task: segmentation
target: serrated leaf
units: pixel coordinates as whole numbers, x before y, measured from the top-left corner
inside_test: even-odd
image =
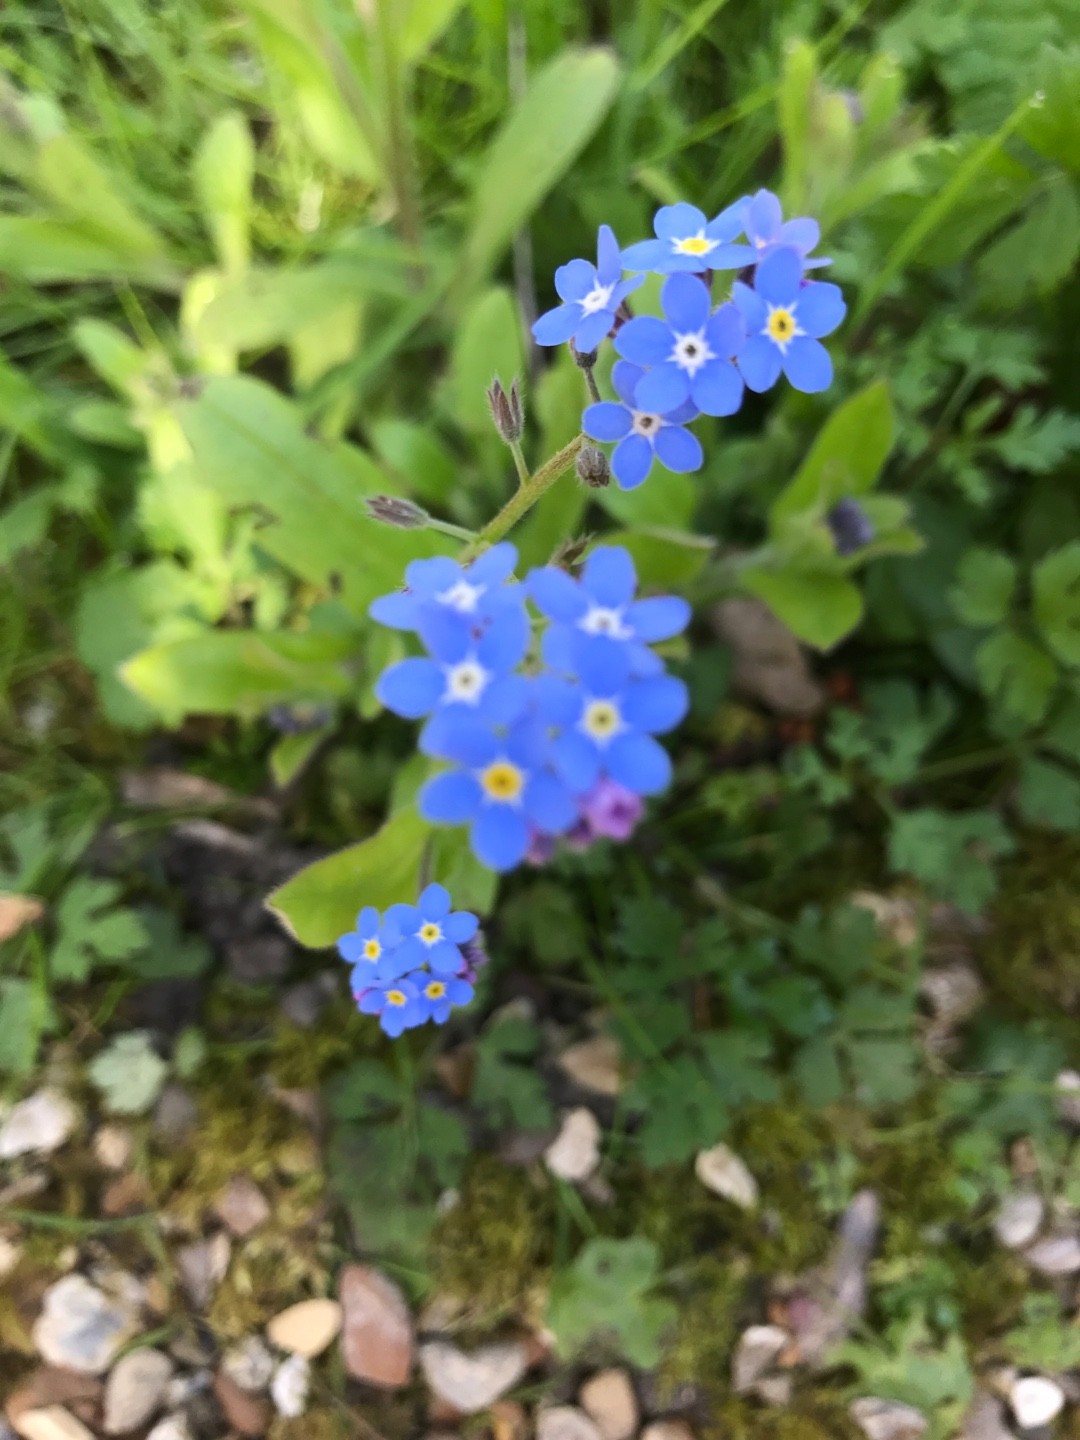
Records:
[[[547,1319],[561,1354],[568,1358],[593,1339],[614,1338],[627,1359],[642,1368],[651,1368],[660,1359],[662,1335],[678,1318],[674,1303],[650,1295],[658,1280],[659,1253],[654,1243],[642,1237],[621,1240],[598,1238],[588,1241],[569,1270],[557,1274],[552,1285]]]
[[[161,1091],[169,1068],[154,1049],[146,1032],[136,1031],[117,1036],[90,1064],[87,1071],[90,1080],[102,1094],[104,1106],[109,1113],[129,1115],[144,1114],[151,1108]]]
[[[1074,773],[1057,764],[1029,755],[1021,761],[1017,798],[1018,807],[1023,818],[1031,823],[1067,833],[1080,829],[1080,778]],[[1075,751],[1072,758],[1080,757],[1080,751]]]
[[[1029,724],[1036,725],[1046,712],[1057,680],[1057,672],[1053,661],[1045,652],[1012,629],[1003,629],[993,633],[982,642],[975,653],[975,665],[980,684],[985,693],[1001,703],[1006,711]]]
[[[553,1112],[542,1078],[530,1063],[539,1046],[539,1035],[534,1024],[516,1017],[497,1020],[491,1024],[476,1043],[476,1066],[471,1095],[472,1103],[486,1114],[496,1126],[512,1126],[524,1130],[543,1130],[551,1124]]]
[[[1003,553],[980,548],[966,550],[960,561],[955,584],[949,592],[949,599],[956,614],[968,625],[989,626],[1002,622],[1008,613],[1016,586],[1017,564]]]
[[[1036,566],[1033,576],[1034,608],[1035,618],[1049,647],[1060,660],[1069,665],[1080,665],[1080,541],[1074,541],[1047,556]]]
[[[58,981],[85,981],[96,959],[114,962],[130,958],[148,945],[149,937],[143,924],[133,912],[119,909],[102,914],[117,898],[120,888],[115,882],[95,880],[88,877],[77,877],[66,889],[56,908],[58,937],[50,957],[50,974]]]

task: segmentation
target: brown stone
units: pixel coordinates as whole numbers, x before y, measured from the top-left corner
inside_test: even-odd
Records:
[[[5,1403],[5,1413],[8,1420],[18,1432],[21,1415],[28,1411],[56,1406],[62,1406],[91,1427],[97,1427],[104,1390],[102,1382],[95,1377],[54,1366],[44,1365],[33,1371],[16,1390],[9,1395]]]
[[[494,1440],[525,1440],[529,1432],[528,1418],[524,1407],[516,1401],[501,1400],[494,1403],[490,1408],[490,1418]]]
[[[101,1196],[101,1211],[104,1216],[112,1218],[135,1214],[144,1210],[151,1203],[152,1197],[149,1185],[146,1179],[140,1175],[132,1172],[121,1176],[108,1185]]]
[[[346,1370],[353,1377],[384,1388],[397,1388],[408,1383],[414,1360],[414,1344],[412,1320],[404,1298],[398,1287],[379,1271],[365,1265],[349,1265],[339,1276],[339,1296],[343,1309],[342,1353]]]
[[[581,1388],[578,1398],[582,1408],[594,1423],[603,1440],[629,1440],[637,1431],[639,1419],[639,1407],[633,1386],[626,1371],[618,1368],[610,1368],[593,1375]]]
[[[214,1377],[214,1393],[231,1428],[243,1436],[258,1437],[265,1434],[273,1417],[273,1409],[269,1401],[262,1397],[245,1390],[226,1374],[220,1372]]]
[[[221,1191],[214,1204],[215,1212],[234,1236],[243,1239],[264,1223],[270,1216],[270,1207],[260,1188],[248,1176],[235,1176]]]

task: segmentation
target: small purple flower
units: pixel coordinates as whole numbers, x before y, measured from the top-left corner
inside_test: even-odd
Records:
[[[770,191],[762,189],[747,202],[744,213],[744,230],[749,243],[743,247],[746,264],[755,264],[778,248],[786,246],[795,249],[800,256],[804,270],[831,264],[830,260],[823,257],[807,258],[820,240],[820,227],[817,221],[808,217],[800,217],[784,222],[779,199]]]
[[[654,218],[655,239],[632,244],[622,253],[622,266],[628,270],[671,274],[679,272],[698,273],[709,270],[740,268],[744,263],[745,246],[728,244],[743,230],[743,210],[749,197],[743,197],[709,221],[701,210],[684,202],[660,208]]]
[[[874,525],[856,499],[844,496],[825,515],[825,523],[833,538],[837,554],[845,558],[872,543],[876,535]]]
[[[733,301],[743,318],[748,338],[737,355],[737,363],[748,388],[759,393],[772,388],[782,371],[795,389],[805,393],[819,393],[830,386],[834,372],[830,355],[819,341],[838,327],[847,311],[838,285],[803,280],[801,255],[791,247],[781,247],[770,252],[757,268],[753,290],[737,281],[733,288]]]
[[[635,387],[635,402],[640,410],[667,415],[690,400],[703,413],[727,417],[739,409],[743,396],[743,381],[732,360],[745,339],[741,315],[732,303],[725,303],[712,313],[709,289],[697,276],[677,274],[666,279],[660,297],[666,319],[649,316],[636,317],[621,328],[614,342],[618,353],[635,364],[650,368]]]
[[[618,441],[611,460],[611,468],[619,488],[629,491],[644,483],[655,460],[672,473],[687,473],[700,468],[703,462],[703,452],[698,438],[682,426],[697,416],[697,408],[688,402],[663,415],[648,412],[635,403],[636,387],[646,372],[638,366],[622,359],[613,366],[612,381],[620,402],[598,402],[587,407],[582,418],[582,429],[593,439],[606,442]]]
[[[581,800],[582,816],[593,838],[606,838],[621,842],[628,840],[642,817],[644,805],[640,797],[606,776]]]
[[[596,266],[582,259],[575,259],[558,268],[555,274],[555,289],[564,303],[540,316],[531,329],[537,343],[546,346],[558,345],[572,339],[576,348],[584,353],[595,350],[613,327],[617,310],[623,299],[643,283],[641,275],[624,281],[619,248],[610,226],[601,225],[598,234]]]
[[[359,994],[358,1005],[361,1013],[379,1016],[381,1029],[391,1038],[396,1038],[407,1029],[415,1028],[428,1018],[418,982],[426,982],[427,976],[411,976],[379,981]]]

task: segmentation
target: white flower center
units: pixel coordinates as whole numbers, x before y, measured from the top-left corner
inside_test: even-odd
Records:
[[[686,237],[673,241],[673,247],[676,253],[699,257],[706,256],[717,246],[718,242],[706,237],[703,229],[694,236]]]
[[[711,359],[715,358],[705,338],[704,331],[676,335],[671,358],[677,366],[692,377]]]
[[[490,678],[490,674],[475,660],[471,658],[445,668],[446,684],[444,699],[448,702],[459,702],[469,704],[477,704]]]
[[[435,597],[437,601],[463,613],[472,613],[476,608],[478,601],[487,587],[474,585],[463,579],[458,581],[451,587]]]
[[[664,422],[661,416],[656,414],[632,411],[632,429],[634,434],[640,435],[652,440]]]
[[[580,301],[585,316],[591,315],[609,308],[610,301],[614,286],[603,286],[598,283]]]
[[[596,743],[603,746],[612,740],[623,728],[623,722],[618,705],[612,700],[593,699],[589,701],[584,708],[580,722],[580,728]]]
[[[619,640],[629,639],[633,632],[623,624],[622,610],[597,606],[591,606],[579,622],[579,628],[592,635],[602,635]]]

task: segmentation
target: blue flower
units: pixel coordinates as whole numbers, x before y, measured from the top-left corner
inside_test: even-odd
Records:
[[[433,975],[421,977],[420,990],[420,1001],[425,1011],[425,1018],[441,1025],[448,1020],[452,1008],[467,1005],[474,997],[474,985],[461,976],[444,977]]]
[[[450,893],[439,883],[431,883],[424,889],[416,906],[395,905],[387,915],[402,937],[400,947],[393,952],[393,964],[403,973],[420,969],[426,965],[432,973],[442,978],[459,973],[465,966],[465,960],[459,947],[472,939],[478,930],[478,918],[470,912],[452,912]]]
[[[506,608],[521,605],[520,587],[504,584],[517,565],[517,550],[511,543],[503,542],[488,549],[465,568],[448,557],[441,556],[412,562],[406,569],[406,589],[376,598],[369,607],[370,617],[390,628],[411,631],[420,630],[424,614],[433,606],[438,606],[474,628],[483,628]]]
[[[520,864],[528,849],[531,827],[546,834],[561,834],[576,820],[577,808],[566,786],[549,768],[547,735],[543,725],[531,715],[517,721],[502,735],[473,721],[448,714],[440,733],[440,755],[457,766],[430,779],[419,793],[419,809],[424,818],[436,823],[471,825],[470,844],[480,862],[501,873]]]
[[[643,276],[623,281],[619,247],[610,226],[602,225],[598,233],[596,266],[582,259],[574,259],[555,272],[555,288],[564,303],[540,316],[532,327],[532,334],[539,344],[549,346],[561,344],[571,339],[578,350],[585,353],[595,350],[614,326],[616,313],[623,298],[643,284]]]
[[[684,716],[689,705],[685,684],[668,674],[634,677],[628,648],[605,636],[596,636],[579,648],[577,684],[551,679],[544,687],[544,719],[561,730],[552,743],[552,758],[555,769],[575,795],[584,795],[605,776],[634,795],[652,795],[666,788],[671,778],[671,762],[665,750],[651,737],[672,729]]]
[[[689,401],[706,414],[724,416],[737,412],[743,398],[743,380],[732,361],[745,338],[740,312],[728,302],[710,314],[711,301],[708,288],[697,276],[677,274],[666,279],[660,297],[666,320],[646,315],[631,320],[620,329],[614,341],[617,352],[635,364],[650,367],[635,388],[635,403],[641,411],[667,414]]]
[[[422,975],[381,980],[361,993],[358,1000],[358,1007],[361,1013],[379,1016],[381,1029],[392,1038],[398,1037],[406,1030],[422,1024],[429,1017],[419,988],[426,978]]]
[[[837,328],[847,311],[839,286],[829,283],[803,281],[800,253],[789,247],[781,247],[769,253],[757,268],[753,290],[737,281],[733,289],[733,300],[743,318],[748,338],[738,353],[737,362],[747,386],[757,393],[773,387],[782,370],[794,388],[807,394],[825,390],[834,378],[831,358],[819,340]]]
[[[692,616],[686,600],[672,596],[634,599],[637,579],[632,558],[623,547],[599,546],[591,551],[578,582],[553,565],[532,570],[526,582],[532,602],[552,621],[544,640],[544,655],[551,668],[564,674],[577,671],[579,646],[591,637],[602,636],[626,645],[634,674],[656,674],[664,667],[648,646],[683,632]]]
[[[671,472],[684,473],[699,469],[703,462],[703,452],[697,437],[682,427],[699,413],[690,401],[664,415],[649,413],[635,405],[635,390],[646,371],[624,359],[613,366],[612,381],[621,402],[599,402],[589,406],[582,416],[582,429],[593,439],[607,442],[618,441],[611,460],[612,471],[620,488],[630,490],[640,485],[650,473],[654,459]]]
[[[820,227],[817,221],[808,217],[799,217],[784,222],[779,199],[770,191],[762,189],[748,202],[745,211],[745,233],[749,242],[747,263],[756,263],[781,246],[795,249],[800,256],[804,270],[831,264],[830,260],[824,257],[807,258],[820,241]]]
[[[632,244],[622,254],[622,267],[632,271],[650,271],[663,274],[737,268],[744,264],[743,255],[746,247],[728,244],[743,230],[743,211],[748,199],[744,197],[727,208],[709,222],[699,209],[684,202],[661,208],[654,217],[655,239]]]

